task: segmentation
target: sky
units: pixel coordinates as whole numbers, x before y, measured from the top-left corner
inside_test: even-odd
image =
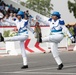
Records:
[[[54,6],[53,7],[54,10],[50,12],[52,13],[54,11],[59,11],[61,15],[61,18],[65,21],[66,25],[68,23],[74,23],[75,22],[76,24],[76,19],[74,18],[73,13],[70,13],[68,9],[68,6],[67,1],[69,0],[51,0],[51,2]],[[72,1],[74,0],[70,0]]]

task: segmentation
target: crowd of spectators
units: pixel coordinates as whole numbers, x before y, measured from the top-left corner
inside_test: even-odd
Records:
[[[18,12],[19,10],[20,12],[20,8],[16,9],[12,4],[8,5],[9,4],[4,3],[4,1],[0,0],[0,26],[7,26],[5,25],[9,26],[13,26],[14,24],[2,21],[5,20],[9,20],[11,22],[13,19],[15,21],[17,18],[17,16],[16,16]],[[30,15],[28,10],[26,10],[25,12],[24,10],[25,16],[26,17],[27,17],[29,22],[31,25],[35,23],[31,23],[33,22],[32,18],[34,18]],[[2,16],[3,16],[3,17],[2,18]]]

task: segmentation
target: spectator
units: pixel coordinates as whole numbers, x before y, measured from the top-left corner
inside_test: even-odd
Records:
[[[4,18],[2,17],[4,16],[1,10],[0,11],[0,18]]]
[[[76,24],[75,22],[74,29],[74,33],[75,43],[76,41]]]
[[[24,19],[27,20],[28,20],[28,17],[25,13]]]
[[[3,20],[5,20],[9,21],[9,14],[7,13],[4,18]],[[11,25],[7,22],[3,22],[3,25],[6,25],[8,26]]]
[[[0,0],[0,6],[2,1],[3,0]]]
[[[3,3],[5,7],[7,5],[4,3],[5,2],[1,0],[1,5],[3,5]]]
[[[9,10],[9,13],[13,12],[13,8],[12,3],[9,7],[8,12]]]
[[[0,12],[0,27],[2,24],[2,19],[4,15],[3,15],[1,11]]]
[[[7,12],[4,6],[3,14],[6,15]]]
[[[7,4],[5,7],[6,12],[7,10],[8,12],[9,7]]]
[[[17,14],[20,10],[20,9],[19,7],[16,11]]]
[[[40,40],[38,39],[42,37],[41,30],[40,25],[39,27],[39,22],[36,22],[34,31],[36,32],[35,38],[37,38],[37,42]]]
[[[29,11],[27,9],[25,13],[29,18],[30,14],[29,16]]]
[[[9,18],[10,21],[13,20],[13,13],[10,13]]]
[[[29,13],[29,10],[27,10],[26,9],[25,14],[28,18],[28,21],[31,26],[31,22],[33,18]]]
[[[0,11],[1,9],[3,11],[5,7],[3,3],[0,7]]]
[[[70,25],[69,29],[70,33],[74,36],[74,29],[72,25]]]
[[[13,20],[16,21],[17,19],[16,13],[14,13],[13,16]]]
[[[9,14],[7,13],[4,18],[5,21],[7,19],[8,21],[9,17]]]

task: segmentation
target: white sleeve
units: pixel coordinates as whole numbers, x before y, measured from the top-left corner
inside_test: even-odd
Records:
[[[50,25],[49,21],[47,19],[43,18],[42,18],[38,15],[37,14],[36,18],[38,21],[43,23],[47,25]]]
[[[26,25],[27,28],[33,33],[34,33],[34,30],[28,25]]]
[[[65,33],[70,37],[68,38],[72,38],[73,37],[69,30],[68,29],[65,25],[62,25],[63,31],[63,33]]]
[[[51,25],[50,24],[48,20],[42,20],[43,23],[47,25]]]

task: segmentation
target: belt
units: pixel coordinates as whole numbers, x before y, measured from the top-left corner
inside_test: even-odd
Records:
[[[59,30],[53,30],[50,32],[61,32],[63,30],[61,29]]]
[[[20,31],[17,33],[22,33],[26,31],[27,31],[27,29],[25,30]]]
[[[57,33],[51,33],[50,35],[54,35]],[[64,33],[60,32],[62,33],[58,33],[57,34],[61,34],[64,35]]]

